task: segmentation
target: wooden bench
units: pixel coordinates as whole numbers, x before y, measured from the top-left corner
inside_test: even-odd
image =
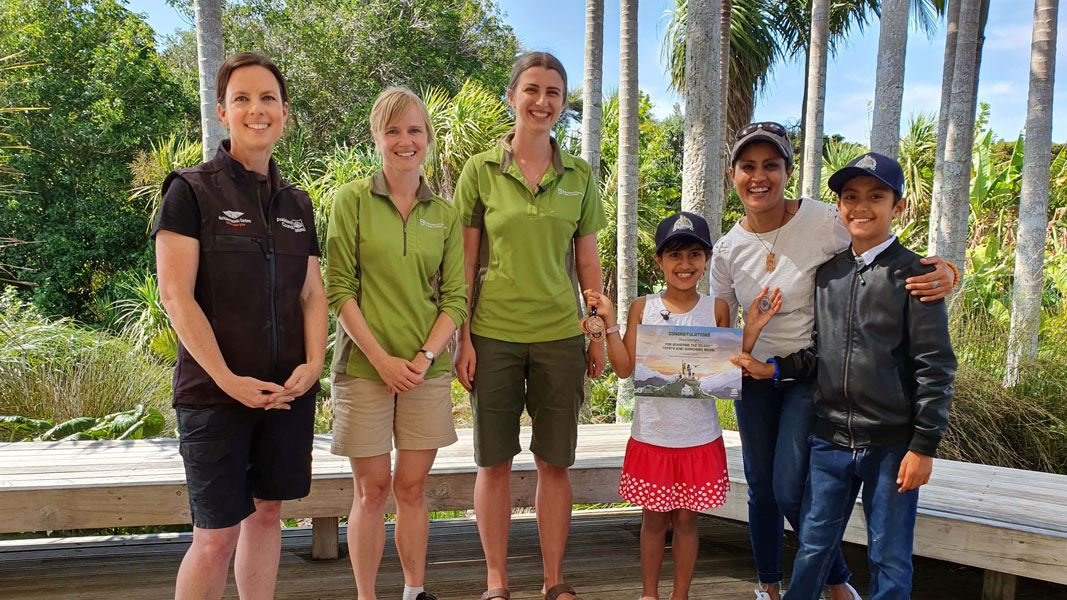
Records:
[[[109,442],[0,443],[0,533],[190,523],[182,465],[175,439]],[[915,554],[986,569],[985,598],[1013,598],[1016,575],[1067,585],[1067,476],[937,460],[932,481],[921,493],[915,543]],[[285,518],[312,518],[314,558],[338,557],[338,517],[348,513],[353,494],[348,460],[329,455],[329,436],[316,437],[312,493],[305,499],[283,503]],[[619,502],[616,490],[629,425],[587,425],[580,428],[577,461],[572,471],[575,504]],[[441,451],[429,478],[427,493],[430,510],[462,510],[471,508],[476,468],[473,463],[470,430],[460,430],[460,442]],[[708,514],[743,521],[747,520],[747,487],[743,474],[739,438],[734,431],[725,434],[732,488],[725,506]],[[533,506],[536,477],[532,456],[525,451],[514,460],[513,496],[515,507]],[[858,504],[844,539],[859,544],[867,543],[863,514]],[[523,447],[528,444],[529,430],[523,429]]]

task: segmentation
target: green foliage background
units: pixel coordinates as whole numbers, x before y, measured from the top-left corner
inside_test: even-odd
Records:
[[[11,117],[10,133],[33,150],[11,155],[9,165],[24,175],[19,186],[24,193],[0,198],[0,235],[37,243],[10,248],[4,262],[29,267],[23,278],[35,283],[34,299],[45,312],[84,316],[95,293],[105,285],[110,275],[148,261],[142,210],[127,203],[125,191],[130,181],[129,162],[148,140],[175,130],[197,108],[182,92],[155,49],[153,30],[116,0],[102,0],[74,3],[56,0],[5,0],[0,6],[0,56],[22,51],[26,61],[35,64],[21,85],[0,87],[2,105],[46,107]]]

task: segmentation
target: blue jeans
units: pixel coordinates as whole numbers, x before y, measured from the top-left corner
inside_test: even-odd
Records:
[[[749,488],[749,530],[759,582],[767,585],[783,581],[783,558],[784,518],[788,519],[794,530],[799,531],[801,509],[808,472],[809,450],[808,439],[813,421],[812,384],[803,383],[780,389],[770,381],[745,378],[742,383],[742,399],[734,403],[741,440],[745,474]],[[827,584],[845,583],[851,574],[838,550],[833,568],[826,579]]]
[[[831,571],[858,494],[862,488],[862,503],[868,530],[868,557],[871,579],[868,600],[909,599],[912,585],[912,553],[918,496],[918,489],[899,494],[896,481],[901,461],[908,449],[904,446],[847,449],[813,436],[811,440],[810,476],[802,508],[804,516],[800,532],[801,546],[795,561],[787,600],[814,600],[819,598],[827,574]]]

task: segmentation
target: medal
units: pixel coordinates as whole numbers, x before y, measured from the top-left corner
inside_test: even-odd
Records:
[[[765,295],[764,297],[759,300],[758,306],[761,312],[766,312],[770,310],[772,305],[771,301],[769,296]]]
[[[765,270],[768,272],[773,272],[776,266],[776,254],[773,252],[768,252],[765,261]]]
[[[593,340],[600,340],[604,335],[606,327],[604,320],[597,313],[595,306],[590,308],[589,315],[580,320],[580,327],[583,332]]]

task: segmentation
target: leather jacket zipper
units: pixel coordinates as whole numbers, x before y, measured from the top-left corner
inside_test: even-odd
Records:
[[[859,278],[859,269],[854,269],[852,278],[849,301],[849,305],[847,313],[847,338],[846,342],[842,384],[843,395],[847,406],[847,425],[849,441],[849,447],[853,447],[855,442],[852,424],[853,422],[853,406],[848,394],[849,366],[851,354],[853,323],[853,315],[856,301],[857,285],[857,281]]]

